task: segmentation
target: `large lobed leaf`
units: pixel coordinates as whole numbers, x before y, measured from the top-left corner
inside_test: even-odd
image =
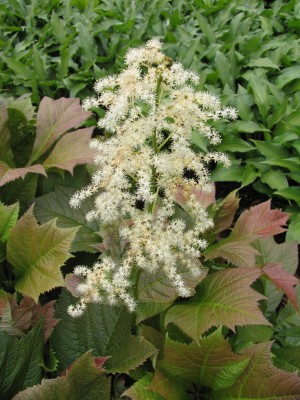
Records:
[[[162,397],[156,392],[148,388],[148,387],[152,380],[153,376],[153,375],[148,373],[144,377],[139,380],[127,390],[122,394],[133,400],[164,400],[164,398]]]
[[[10,233],[10,231],[17,222],[19,211],[19,204],[17,203],[7,206],[0,202],[0,239],[2,242],[6,242]]]
[[[60,269],[66,260],[71,256],[68,251],[78,228],[63,229],[57,228],[55,220],[54,220],[39,226],[33,214],[33,208],[31,207],[12,229],[7,244],[7,258],[9,262],[13,267],[16,277],[16,282],[15,286],[16,290],[33,298],[37,302],[40,294],[53,288],[64,285],[64,281]]]
[[[165,343],[163,360],[158,362],[158,367],[172,377],[183,381],[187,381],[216,390],[226,388],[232,386],[245,369],[249,362],[250,357],[233,353],[227,340],[223,339],[221,327],[212,334],[199,340],[199,344],[193,342],[189,345],[176,342],[167,337]]]
[[[90,352],[87,352],[79,358],[65,374],[65,376],[54,378],[56,379],[44,379],[41,384],[27,389],[14,396],[13,400],[68,400],[81,400],[85,399],[94,400],[110,400],[110,378],[104,375],[101,367],[97,366],[97,361],[92,357]]]
[[[253,399],[260,400],[298,400],[300,397],[300,382],[296,373],[291,373],[277,369],[272,364],[272,355],[270,351],[271,344],[267,342],[255,345],[248,349],[244,350],[243,354],[251,358],[249,363],[242,374],[237,380],[235,384],[229,388],[224,389],[213,392],[208,398],[212,400],[249,400]]]
[[[87,221],[85,217],[88,212],[93,206],[93,198],[88,198],[79,209],[70,208],[69,201],[75,189],[62,186],[56,186],[54,191],[47,194],[36,199],[34,213],[39,221],[43,223],[47,222],[52,219],[57,218],[57,226],[63,228],[80,227],[71,245],[71,251],[75,252],[79,251],[94,252],[97,250],[92,246],[99,241],[99,235],[96,233],[100,230],[98,223],[95,221]]]
[[[77,300],[68,292],[64,290],[57,304],[55,316],[61,319],[60,323],[55,327],[52,337],[53,343],[53,348],[56,352],[59,362],[59,369],[65,368],[89,349],[93,349],[93,354],[97,356],[111,356],[106,363],[106,370],[113,372],[127,372],[143,363],[147,358],[153,355],[157,352],[156,348],[147,341],[141,337],[132,336],[130,327],[131,323],[130,316],[126,310],[121,308],[100,304],[88,304],[87,308],[83,316],[79,318],[73,318],[67,314],[67,308],[69,304],[76,303]]]
[[[80,129],[74,132],[69,133],[63,136],[60,141],[56,145],[47,159],[43,163],[43,165],[46,170],[50,168],[54,167],[66,170],[73,174],[74,166],[87,163],[92,163],[95,152],[89,148],[89,142],[91,138],[92,132],[94,128],[88,128]]]
[[[201,334],[208,330],[210,327],[223,325],[233,330],[236,326],[257,324],[270,325],[261,312],[258,305],[258,301],[264,298],[264,297],[252,289],[251,285],[260,275],[260,271],[256,269],[240,268],[235,269],[231,268],[213,273],[206,278],[199,286],[197,293],[191,300],[183,304],[173,306],[167,311],[165,323],[174,323],[197,342]]]
[[[33,148],[33,152],[29,164],[31,164],[47,151],[54,142],[65,133],[72,128],[75,128],[88,118],[91,114],[82,110],[79,99],[77,98],[61,98],[57,100],[53,100],[48,97],[44,97],[41,101],[37,116],[37,133]]]
[[[269,237],[286,231],[287,230],[281,226],[286,225],[289,214],[283,212],[279,210],[271,210],[271,200],[268,200],[243,212],[236,223],[232,232],[232,235],[238,237],[242,237],[246,235],[255,235],[259,237]]]
[[[36,384],[39,383],[42,376],[41,364],[43,359],[43,332],[42,325],[38,324],[25,336],[20,339],[9,335],[5,332],[0,332],[0,398],[3,400],[11,400],[12,396],[21,390]]]
[[[9,182],[13,181],[19,178],[23,178],[28,174],[26,173],[30,173],[43,174],[41,175],[47,176],[47,175],[44,168],[41,164],[38,164],[22,168],[12,168],[7,164],[1,161],[0,162],[0,186],[2,186]]]

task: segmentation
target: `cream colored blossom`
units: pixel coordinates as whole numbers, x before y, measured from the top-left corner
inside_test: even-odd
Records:
[[[87,220],[96,219],[105,225],[117,227],[120,243],[126,244],[125,250],[115,254],[103,254],[100,260],[91,268],[84,266],[76,267],[74,272],[83,282],[77,286],[77,293],[80,299],[78,305],[69,307],[69,313],[74,316],[81,316],[88,302],[106,302],[113,305],[121,301],[132,311],[136,308],[136,300],[133,295],[133,271],[139,269],[155,273],[161,270],[180,296],[186,297],[191,294],[183,276],[183,271],[187,271],[198,280],[207,273],[200,263],[201,251],[208,245],[200,235],[212,226],[212,222],[205,210],[193,194],[193,190],[210,191],[212,186],[207,166],[208,162],[222,162],[227,167],[230,161],[225,154],[217,152],[195,153],[190,144],[192,135],[202,135],[213,145],[220,142],[220,135],[210,126],[210,122],[222,118],[235,119],[237,113],[232,107],[222,108],[218,97],[209,93],[196,91],[194,86],[200,81],[198,75],[184,69],[181,64],[173,62],[161,52],[162,43],[154,39],[141,48],[129,50],[125,57],[127,68],[118,75],[104,78],[96,82],[95,89],[98,96],[86,99],[83,104],[84,109],[102,106],[107,110],[105,116],[98,121],[98,126],[106,131],[109,138],[105,140],[91,140],[91,146],[96,152],[95,163],[97,170],[92,177],[90,185],[75,194],[69,203],[76,208],[88,197],[94,196],[94,207],[87,215]],[[194,221],[192,226],[187,226],[186,222],[175,215],[176,192],[179,187],[188,184],[192,189],[185,207]],[[193,171],[193,178],[187,178],[185,171]],[[137,201],[144,206],[137,208]]]

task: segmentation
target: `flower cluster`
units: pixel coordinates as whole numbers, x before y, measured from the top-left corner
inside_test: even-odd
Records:
[[[187,71],[178,63],[174,63],[161,52],[161,42],[151,39],[143,48],[129,50],[125,59],[127,68],[117,76],[107,77],[96,82],[95,89],[98,96],[86,99],[82,107],[86,110],[100,106],[106,110],[106,114],[98,123],[99,128],[106,132],[105,139],[91,140],[91,146],[96,152],[95,162],[97,169],[92,178],[91,184],[73,196],[70,203],[76,209],[85,198],[94,195],[96,205],[87,215],[87,220],[98,219],[106,226],[117,225],[121,239],[127,248],[117,257],[106,255],[91,268],[78,266],[74,273],[83,280],[77,289],[80,301],[77,305],[69,307],[69,313],[74,316],[81,315],[88,302],[107,302],[111,304],[123,301],[132,312],[136,306],[136,301],[132,293],[132,275],[135,270],[145,270],[153,273],[162,269],[180,296],[189,296],[191,293],[182,276],[182,270],[188,270],[197,279],[205,276],[205,270],[200,263],[201,250],[208,246],[200,234],[212,226],[212,222],[194,194],[198,191],[208,192],[212,189],[207,162],[221,162],[228,166],[229,161],[226,155],[218,152],[195,153],[191,147],[191,135],[203,135],[212,145],[220,143],[220,135],[208,123],[223,118],[236,119],[236,110],[230,107],[222,108],[217,97],[209,93],[194,90],[200,78],[195,73]],[[187,199],[187,209],[194,222],[191,226],[175,215],[177,188],[189,186],[190,190]]]

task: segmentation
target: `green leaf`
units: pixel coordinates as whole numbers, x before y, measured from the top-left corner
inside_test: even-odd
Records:
[[[48,97],[44,97],[41,101],[37,116],[37,133],[33,148],[33,152],[30,159],[29,164],[31,164],[47,151],[54,142],[65,133],[72,128],[74,128],[87,119],[91,114],[84,111],[82,109],[78,98],[61,98],[57,100],[53,100]]]
[[[152,380],[153,376],[153,374],[147,373],[143,378],[134,383],[129,389],[125,391],[122,395],[127,396],[134,400],[165,400],[158,393],[150,389],[148,389],[148,387]]]
[[[68,252],[71,243],[78,229],[79,228],[63,229],[57,228],[55,220],[49,222],[39,226],[33,215],[32,206],[12,229],[7,244],[7,259],[13,267],[16,277],[15,289],[23,294],[26,294],[31,297],[37,302],[40,294],[53,288],[64,285],[64,283],[60,268],[64,263],[71,256]]]
[[[286,240],[289,241],[298,241],[299,244],[300,242],[300,215],[298,214],[295,219],[294,219],[290,222],[286,237]]]
[[[216,390],[232,386],[248,364],[250,357],[238,355],[233,353],[228,342],[222,336],[222,329],[220,328],[212,334],[199,340],[199,344],[193,342],[189,345],[173,341],[167,337],[165,342],[164,353],[164,358],[158,362],[158,367],[172,377],[180,380],[192,382]]]
[[[31,80],[32,78],[32,71],[30,68],[23,64],[19,61],[12,57],[8,57],[2,56],[3,59],[9,68],[18,76],[24,79],[25,80]]]
[[[222,151],[241,152],[247,152],[253,150],[254,148],[252,145],[245,141],[239,138],[237,138],[233,136],[226,136],[222,139],[222,143],[218,146],[218,150]]]
[[[94,200],[90,198],[86,200],[78,210],[70,207],[69,202],[71,197],[74,193],[75,189],[57,185],[54,192],[49,193],[36,199],[34,213],[39,221],[43,223],[47,222],[55,218],[57,219],[57,226],[63,228],[79,227],[75,237],[72,241],[70,251],[73,252],[84,251],[93,253],[97,251],[92,245],[99,242],[99,236],[97,233],[100,229],[99,224],[95,221],[87,221],[85,217],[88,212],[94,205]]]
[[[171,322],[178,326],[188,335],[198,342],[199,336],[208,330],[210,327],[223,325],[233,330],[237,326],[258,324],[271,325],[263,316],[258,306],[258,301],[264,297],[249,287],[260,276],[260,271],[255,269],[241,268],[231,268],[210,274],[200,285],[196,295],[190,300],[184,304],[172,306],[167,312],[165,322],[166,325]]]
[[[300,66],[296,66],[298,65],[294,66],[284,69],[278,77],[276,81],[276,85],[281,89],[286,85],[291,82],[297,79],[300,79]]]
[[[236,121],[231,124],[231,128],[236,131],[241,132],[249,133],[260,132],[266,132],[269,130],[268,129],[264,127],[264,126],[253,121]]]
[[[288,181],[285,174],[280,170],[277,170],[273,169],[266,172],[261,175],[261,180],[264,184],[265,183],[271,187],[272,189],[279,190],[287,188],[289,185]]]
[[[272,361],[274,361],[274,365],[279,368],[289,372],[298,371],[298,374],[300,374],[300,346],[298,347],[285,348],[275,349],[271,351],[276,355],[276,358]]]
[[[126,372],[137,367],[141,364],[149,357],[156,353],[156,349],[147,341],[142,338],[131,335],[130,324],[131,326],[130,316],[126,310],[108,305],[94,304],[88,304],[85,312],[83,316],[79,318],[73,318],[67,314],[67,307],[71,304],[75,304],[77,300],[68,292],[64,290],[57,304],[55,316],[61,319],[60,323],[56,326],[52,335],[52,346],[57,355],[59,362],[59,368],[64,369],[89,349],[93,349],[94,356],[110,356],[110,358],[106,363],[106,370],[113,372]]]
[[[53,11],[52,12],[51,18],[50,20],[52,31],[52,32],[59,42],[61,44],[63,44],[64,43],[66,39],[66,35],[64,23],[62,19],[60,19],[58,15]]]
[[[19,211],[19,204],[17,203],[7,206],[0,202],[0,239],[2,242],[6,242],[10,233],[11,229],[14,227],[17,222]]]
[[[249,62],[248,65],[250,67],[256,67],[271,68],[275,69],[280,70],[279,68],[270,58],[266,57],[267,58],[258,58]]]
[[[40,364],[43,358],[43,334],[42,325],[40,323],[25,336],[20,339],[13,336],[9,336],[6,332],[0,332],[0,387],[1,399],[6,400],[10,400],[14,394],[18,393],[21,390],[39,383],[42,376]]]
[[[294,200],[300,207],[300,187],[296,186],[291,186],[289,187],[284,189],[278,190],[275,192],[273,193],[275,194],[290,200]]]
[[[90,352],[87,352],[74,363],[69,371],[67,371],[66,376],[60,377],[53,379],[44,379],[41,385],[37,385],[17,394],[12,400],[59,400],[81,400],[85,399],[94,400],[110,400],[110,377],[106,377],[97,366]]]
[[[281,145],[276,143],[269,142],[256,140],[252,140],[252,141],[256,146],[260,153],[267,158],[288,158],[290,155],[288,151]]]
[[[255,74],[251,74],[249,80],[249,84],[253,92],[255,102],[258,107],[259,110],[262,117],[266,118],[270,105],[270,98],[268,89],[265,80],[260,78],[259,76]]]
[[[276,368],[272,365],[272,355],[270,351],[270,343],[263,343],[254,345],[250,348],[245,350],[241,353],[251,358],[249,364],[234,385],[229,388],[219,390],[210,395],[208,399],[215,400],[249,400],[253,399],[270,400],[268,399],[281,400],[285,399],[294,400],[299,399],[300,391],[300,382],[297,377],[297,373],[291,373],[280,370]]]
[[[153,390],[161,395],[164,400],[191,400],[195,399],[191,390],[191,385],[187,382],[179,381],[166,374],[161,370],[159,368],[155,368],[155,374],[152,383],[147,387]]]

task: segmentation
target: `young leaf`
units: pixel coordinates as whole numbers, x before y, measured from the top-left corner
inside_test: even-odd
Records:
[[[270,323],[265,319],[258,306],[258,301],[265,298],[249,286],[260,276],[260,271],[256,269],[240,268],[231,268],[210,274],[200,285],[196,295],[190,301],[183,304],[173,306],[167,312],[165,322],[166,325],[171,322],[180,328],[197,342],[200,335],[207,331],[210,327],[223,325],[233,330],[236,326],[257,324],[270,325]]]
[[[268,263],[262,267],[262,272],[273,282],[277,289],[282,289],[289,299],[297,311],[298,308],[296,294],[294,286],[298,284],[298,279],[294,276],[289,273],[282,268],[281,264],[277,263]]]
[[[271,200],[268,200],[243,212],[236,223],[232,232],[232,235],[239,238],[245,235],[256,235],[260,237],[268,237],[273,236],[279,233],[287,231],[282,226],[286,224],[289,214],[283,212],[279,210],[271,210],[270,206],[271,204]]]
[[[71,197],[74,193],[74,189],[63,186],[56,185],[55,190],[47,194],[36,199],[34,213],[39,221],[43,223],[47,222],[52,219],[57,218],[57,226],[63,228],[80,227],[71,245],[71,252],[83,251],[93,253],[97,250],[92,246],[99,241],[99,236],[97,233],[100,229],[99,225],[95,220],[91,221],[87,221],[85,217],[88,212],[93,206],[94,202],[93,198],[87,198],[80,208],[76,209],[70,207],[69,202]]]
[[[31,164],[47,151],[52,144],[62,135],[70,129],[76,127],[88,118],[91,114],[84,111],[82,109],[78,98],[61,98],[57,100],[53,100],[45,96],[41,101],[37,116],[37,133],[33,148],[33,152],[30,159],[29,164]]]
[[[64,285],[64,283],[60,268],[64,263],[71,256],[68,252],[71,243],[78,229],[78,228],[63,229],[57,228],[55,220],[54,220],[39,226],[33,214],[33,208],[31,207],[12,229],[7,244],[7,259],[13,267],[16,277],[16,282],[15,286],[16,290],[33,298],[37,302],[40,294],[53,288]]]
[[[235,214],[239,206],[239,199],[236,195],[237,191],[236,190],[228,194],[225,199],[221,203],[214,217],[214,225],[213,229],[214,233],[218,233],[230,228]]]
[[[10,231],[17,222],[19,211],[19,204],[17,203],[7,206],[0,202],[0,239],[2,242],[6,242],[8,238]]]
[[[148,342],[142,338],[131,335],[130,324],[131,324],[130,317],[127,312],[123,309],[107,305],[95,304],[88,304],[87,308],[83,316],[79,318],[73,318],[67,314],[67,306],[78,301],[68,292],[64,289],[57,304],[55,316],[62,319],[55,329],[52,335],[52,346],[57,355],[59,362],[59,368],[64,369],[85,352],[90,349],[93,349],[93,354],[97,356],[111,356],[106,363],[106,370],[113,372],[125,372],[135,368],[144,362],[147,358],[156,353],[157,350]]]
[[[158,362],[158,367],[166,373],[174,378],[185,381],[189,381],[216,390],[232,386],[248,364],[250,357],[233,353],[228,342],[222,336],[221,327],[212,334],[199,340],[199,344],[193,342],[189,345],[173,341],[167,337],[165,343],[163,360]]]
[[[49,156],[43,163],[43,165],[46,170],[53,167],[63,169],[68,171],[73,175],[73,170],[76,165],[88,163],[92,163],[94,155],[94,151],[89,148],[89,143],[92,134],[93,128],[88,128],[80,129],[74,132],[69,133],[63,136],[56,146],[54,148]]]
[[[20,339],[13,336],[9,336],[6,332],[0,332],[0,387],[1,399],[6,400],[12,399],[12,396],[21,390],[40,382],[41,376],[41,369],[40,364],[43,358],[43,331],[40,323],[25,336]]]
[[[110,377],[106,377],[97,366],[97,361],[92,357],[90,352],[87,352],[79,358],[65,374],[65,376],[58,377],[54,379],[44,379],[40,385],[37,385],[17,394],[12,400],[28,400],[32,399],[41,400],[68,400],[72,399],[77,400],[81,399],[98,400],[96,399],[106,400],[110,400]]]
[[[12,168],[4,162],[0,161],[0,186],[2,186],[9,182],[13,181],[19,178],[24,178],[28,173],[32,173],[41,174],[45,176],[47,176],[46,172],[43,166],[39,164],[37,164],[32,166],[21,168]]]
[[[272,355],[270,351],[270,343],[260,343],[245,350],[241,353],[251,358],[249,364],[233,386],[213,392],[208,398],[212,400],[265,399],[283,400],[284,399],[295,400],[299,399],[300,393],[300,382],[297,377],[297,373],[291,373],[280,370],[276,368],[272,365]]]

